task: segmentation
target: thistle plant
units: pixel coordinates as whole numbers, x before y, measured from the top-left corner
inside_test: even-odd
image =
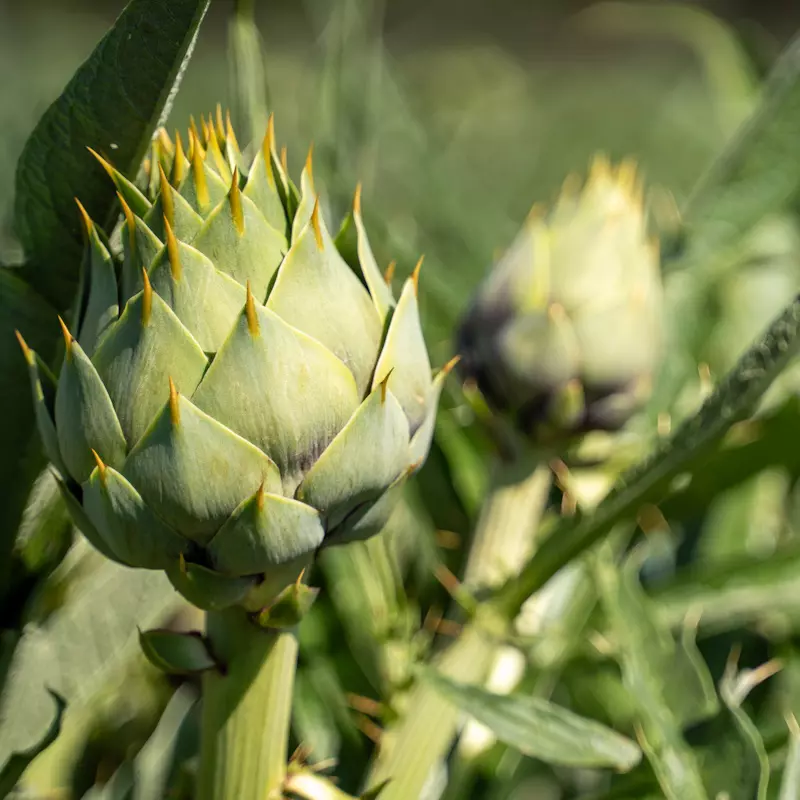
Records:
[[[241,154],[230,121],[218,116],[190,129],[186,152],[179,133],[173,142],[163,130],[154,141],[139,187],[98,154],[94,154],[117,188],[123,216],[119,257],[81,206],[86,243],[84,283],[70,328],[62,319],[65,358],[57,380],[19,336],[29,366],[39,432],[49,460],[59,472],[59,486],[74,523],[100,552],[126,566],[165,571],[178,592],[209,613],[209,651],[226,674],[208,680],[206,734],[211,740],[225,724],[214,716],[214,680],[227,703],[238,664],[278,646],[247,628],[286,628],[300,620],[310,594],[296,583],[320,548],[368,538],[383,528],[406,480],[420,467],[429,449],[438,399],[448,367],[433,378],[416,307],[419,264],[396,301],[379,271],[361,219],[360,190],[356,192],[353,213],[357,239],[355,270],[345,262],[325,224],[314,185],[310,153],[303,172],[299,198],[275,152],[273,123],[249,162]],[[229,783],[211,745],[204,749],[208,778],[218,796],[256,797],[256,783]],[[192,664],[171,663],[169,639],[144,634],[145,649],[156,662],[175,670],[192,670]],[[261,780],[273,786],[285,764],[285,753]],[[250,734],[246,727],[236,733],[237,747]],[[287,686],[271,685],[270,696]]]
[[[647,399],[661,352],[661,319],[662,303],[658,244],[648,238],[641,184],[630,161],[613,168],[604,157],[596,158],[583,191],[576,190],[577,177],[569,178],[553,210],[546,214],[536,205],[513,243],[486,278],[458,330],[458,350],[463,354],[462,373],[474,380],[490,405],[508,416],[522,432],[540,442],[554,442],[594,430],[618,430]]]
[[[796,260],[798,42],[779,62],[748,122],[677,212],[652,185],[647,195],[630,161],[595,160],[583,185],[572,177],[547,212],[537,205],[497,264],[488,258],[522,197],[547,200],[547,175],[568,173],[575,160],[547,142],[557,168],[523,172],[530,130],[547,113],[552,81],[525,83],[539,65],[520,66],[496,47],[467,56],[475,80],[459,81],[459,99],[508,101],[499,80],[526,99],[546,86],[532,115],[506,127],[462,125],[446,158],[428,144],[442,140],[439,118],[415,114],[466,62],[430,50],[433,80],[419,97],[381,48],[382,6],[343,0],[307,9],[328,46],[318,96],[299,105],[290,139],[318,142],[295,186],[269,116],[314,75],[281,88],[263,62],[253,0],[236,0],[231,32],[233,119],[258,140],[241,147],[222,108],[170,137],[163,126],[210,0],[133,0],[35,128],[18,162],[14,227],[22,263],[0,266],[0,371],[3,379],[0,484],[0,795],[195,800],[340,800],[546,796],[742,800],[800,797],[800,701],[797,689],[799,410],[789,382],[765,394],[800,350],[800,299],[795,298],[748,348],[744,344],[777,308]],[[703,45],[703,106],[691,106],[681,137],[715,118],[709,96],[747,83],[718,81],[732,41],[705,11],[598,7],[596,14],[634,25],[653,20],[660,39],[692,34],[676,51]],[[392,254],[409,267],[422,249],[429,255],[422,282],[418,265],[398,294],[377,266]],[[367,239],[359,189],[341,227],[342,187],[361,177],[375,202]],[[432,375],[418,305],[438,362],[460,353],[462,386],[443,386],[454,361]],[[657,93],[647,91],[636,104],[597,103],[617,131]],[[601,140],[617,153],[637,148],[591,128],[580,158]],[[485,148],[523,130],[519,148]],[[718,120],[697,141],[708,147]],[[769,677],[755,703],[747,693]],[[473,191],[495,180],[498,194]]]

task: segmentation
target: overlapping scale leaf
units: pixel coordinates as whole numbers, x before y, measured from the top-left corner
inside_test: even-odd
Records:
[[[261,486],[256,493],[241,504],[208,545],[208,550],[215,568],[224,573],[243,575],[265,572],[276,566],[287,563],[315,551],[322,543],[324,536],[323,522],[318,511],[301,502],[265,492]]]
[[[88,277],[88,300],[84,312],[78,339],[85,352],[90,355],[94,352],[98,339],[119,314],[118,295],[114,265],[110,253],[101,239],[95,226],[79,203],[87,241],[87,246],[84,258],[84,269]]]
[[[64,463],[70,475],[78,482],[85,481],[96,465],[91,451],[96,451],[106,463],[119,467],[124,462],[127,448],[125,437],[108,393],[93,365],[80,346],[63,327],[67,342],[66,355],[57,386],[55,400],[55,419],[59,448]]]
[[[305,473],[344,426],[358,404],[358,394],[353,376],[343,363],[320,343],[291,326],[270,310],[255,303],[250,294],[247,305],[231,334],[217,354],[193,397],[193,402],[201,409],[259,447],[273,459],[280,469],[286,494],[291,494]]]
[[[153,205],[144,217],[144,221],[157,238],[162,241],[166,241],[166,226],[168,225],[179,240],[188,242],[192,240],[202,226],[204,220],[181,195],[170,185],[162,168],[160,172],[161,178],[160,191]]]
[[[256,578],[252,577],[231,576],[223,575],[209,568],[180,559],[167,566],[166,574],[175,589],[194,605],[204,610],[221,610],[242,602],[255,586]]]
[[[357,236],[357,254],[360,268],[365,282],[372,298],[381,320],[383,321],[395,303],[392,293],[378,266],[371,247],[361,213],[361,189],[360,184],[355,193],[352,216]]]
[[[439,372],[434,379],[426,403],[426,411],[424,419],[411,438],[408,453],[408,466],[414,471],[418,470],[427,457],[433,438],[440,397],[447,377],[458,361],[457,357],[448,362]]]
[[[121,274],[121,294],[120,299],[123,305],[132,297],[143,288],[142,271],[149,268],[157,255],[163,247],[163,243],[150,229],[142,219],[135,215],[129,206],[120,198],[125,218],[125,222],[121,234],[123,254],[123,260]]]
[[[180,186],[179,193],[198,214],[204,218],[226,197],[230,183],[230,178],[227,184],[214,169],[210,166],[199,142],[193,138],[192,143],[192,149],[191,168],[187,176]]]
[[[280,476],[276,465],[259,449],[198,408],[171,387],[170,399],[145,435],[131,452],[124,466],[124,474],[141,494],[154,512],[183,535],[201,544],[207,543],[241,502],[263,484],[269,492],[280,491]]]
[[[372,386],[377,386],[388,377],[388,387],[399,401],[408,419],[411,436],[419,428],[426,416],[426,407],[432,384],[430,363],[421,328],[417,300],[418,265],[413,276],[406,283],[391,319],[387,335],[376,366]]]
[[[363,541],[379,533],[385,528],[401,497],[406,483],[412,471],[409,467],[376,499],[368,501],[353,510],[339,525],[329,532],[324,542],[324,547],[344,544],[355,541]]]
[[[234,179],[228,194],[210,214],[191,245],[209,258],[217,269],[228,275],[242,285],[249,281],[254,294],[261,302],[266,297],[268,285],[279,266],[288,247],[283,233],[276,230],[268,223],[253,202],[241,193],[238,186],[238,175]]]
[[[408,464],[409,437],[407,420],[399,403],[384,383],[372,392],[314,465],[297,490],[297,498],[319,510],[323,515],[329,528],[336,526],[357,506],[369,500],[374,500],[398,477]]]
[[[214,352],[220,347],[230,330],[245,301],[245,288],[225,274],[218,271],[210,260],[196,249],[175,239],[168,224],[166,230],[167,245],[156,258],[151,268],[150,277],[153,288],[173,310],[181,322],[191,333],[205,352]]]
[[[261,212],[267,222],[274,228],[282,233],[287,230],[287,221],[286,214],[278,186],[279,176],[275,174],[275,167],[277,160],[274,156],[274,131],[271,117],[269,127],[261,148],[257,152],[255,158],[250,168],[243,194],[255,204]]]
[[[289,323],[322,343],[345,363],[353,373],[360,396],[366,395],[379,347],[382,330],[381,320],[368,293],[338,252],[315,205],[310,221],[293,243],[281,267],[267,302],[268,307]]]
[[[132,565],[122,559],[111,547],[88,516],[80,501],[63,481],[57,477],[56,480],[59,491],[63,499],[68,512],[73,522],[93,547],[110,560],[130,566]]]
[[[188,549],[189,543],[169,527],[159,518],[127,479],[117,471],[100,463],[95,468],[83,487],[83,507],[88,518],[114,553],[125,563],[142,568],[155,569],[164,568]]]
[[[19,332],[16,333],[28,366],[37,427],[41,438],[44,451],[48,459],[65,477],[69,474],[61,457],[54,419],[54,412],[56,388],[56,380],[48,368],[28,346]]]
[[[128,443],[131,447],[137,443],[169,398],[169,377],[189,396],[197,387],[208,363],[203,350],[169,307],[147,282],[144,290],[129,302],[120,318],[103,338],[93,358],[93,363],[110,396]]]

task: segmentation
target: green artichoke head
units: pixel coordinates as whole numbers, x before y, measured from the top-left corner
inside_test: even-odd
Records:
[[[297,192],[275,152],[273,124],[252,160],[242,156],[230,125],[219,118],[190,129],[187,148],[161,131],[138,181],[129,180],[98,155],[118,190],[123,214],[118,254],[85,212],[86,250],[83,290],[70,328],[62,322],[67,351],[57,380],[25,344],[40,435],[75,523],[101,552],[131,567],[166,570],[174,585],[195,604],[211,609],[240,604],[257,608],[296,577],[320,547],[369,537],[383,527],[406,479],[420,466],[429,449],[438,399],[447,370],[433,378],[418,316],[416,271],[396,301],[379,271],[362,223],[359,191],[347,226],[356,238],[355,257],[347,264],[326,226],[315,190],[310,155]]]
[[[491,407],[510,415],[516,426],[539,443],[562,441],[593,430],[617,430],[648,396],[651,380],[660,358],[662,294],[657,243],[648,239],[640,185],[633,165],[625,161],[617,169],[598,157],[581,192],[569,179],[554,209],[547,215],[535,206],[515,241],[486,278],[461,324],[457,338],[463,374],[475,382]]]

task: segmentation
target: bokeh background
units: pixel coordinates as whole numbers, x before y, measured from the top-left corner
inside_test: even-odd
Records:
[[[454,323],[495,254],[508,244],[533,203],[553,201],[568,174],[584,172],[597,152],[636,159],[649,188],[654,229],[669,229],[693,186],[758,102],[760,86],[776,57],[800,27],[800,4],[791,0],[719,0],[705,3],[532,0],[255,0],[266,55],[265,92],[295,176],[314,143],[314,171],[324,184],[331,213],[342,215],[359,180],[373,247],[382,266],[397,258],[400,280],[424,252],[421,294],[423,318],[435,365],[450,358]],[[486,485],[485,444],[465,422],[461,399],[453,391],[445,400],[433,452],[383,544],[327,554],[316,580],[325,591],[303,627],[294,723],[296,740],[312,744],[316,758],[337,757],[343,787],[357,789],[377,731],[353,694],[382,699],[404,681],[420,645],[419,622],[448,600],[432,573],[441,562],[458,574]],[[32,783],[46,789],[70,785],[76,797],[106,778],[148,738],[176,685],[144,666],[133,633],[138,612],[185,627],[195,623],[165,588],[143,577],[115,592],[116,572],[79,546],[71,550],[35,603],[30,617],[53,636],[29,643],[9,692],[25,690],[26,664],[31,685],[56,677],[75,691],[61,740],[34,765]],[[767,557],[780,546],[800,544],[800,474],[795,372],[786,375],[769,400],[787,435],[763,460],[766,468],[729,492],[701,497],[673,526],[669,555],[650,570],[648,591],[659,600],[661,618],[675,624],[695,601],[706,603],[701,647],[717,679],[734,642],[744,641],[743,663],[755,666],[778,654],[784,661],[783,683],[756,698],[763,731],[782,730],[786,701],[800,713],[800,571],[769,572],[742,591],[680,577],[682,564],[712,569],[728,559]],[[667,357],[643,431],[652,436],[658,412],[687,415],[772,316],[790,300],[800,281],[800,229],[796,202],[765,219],[728,254],[667,279]],[[0,261],[19,258],[12,220],[14,165],[31,127],[120,12],[123,0],[0,0]],[[169,121],[176,127],[222,103],[247,128],[229,54],[231,1],[214,0]],[[626,730],[631,720],[614,671],[577,660],[565,672],[555,699]],[[558,776],[494,750],[483,772],[513,776],[491,790],[472,783],[469,796],[497,798],[557,797],[581,794],[580,776]],[[20,548],[27,563],[46,560],[55,546],[23,532]],[[20,714],[47,720],[50,700]],[[447,800],[468,796],[464,787],[452,789]]]

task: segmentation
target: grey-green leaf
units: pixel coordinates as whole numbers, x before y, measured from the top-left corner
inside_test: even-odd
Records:
[[[215,668],[216,664],[201,634],[192,632],[186,633],[163,629],[155,629],[139,633],[139,641],[145,655],[152,664],[167,674],[178,675],[190,675]]]
[[[12,790],[21,777],[27,767],[37,756],[54,742],[60,733],[62,720],[66,706],[65,700],[55,692],[49,691],[56,705],[55,712],[48,728],[44,733],[39,741],[24,751],[13,753],[8,759],[0,770],[0,798],[5,798]]]
[[[461,709],[489,728],[500,740],[527,755],[548,763],[576,767],[610,767],[622,771],[630,770],[641,760],[641,751],[635,743],[598,722],[582,717],[549,701],[523,694],[501,695],[491,693],[479,687],[457,683],[430,668],[421,673],[447,698]]]
[[[81,245],[79,222],[73,211],[73,197],[79,197],[92,218],[112,224],[116,188],[86,149],[88,145],[102,154],[113,154],[114,165],[125,174],[135,174],[159,120],[165,117],[210,0],[131,0],[117,21],[69,82],[62,94],[44,114],[27,143],[17,166],[15,216],[16,230],[34,267],[27,272],[31,284],[61,310],[70,306],[78,280]]]

